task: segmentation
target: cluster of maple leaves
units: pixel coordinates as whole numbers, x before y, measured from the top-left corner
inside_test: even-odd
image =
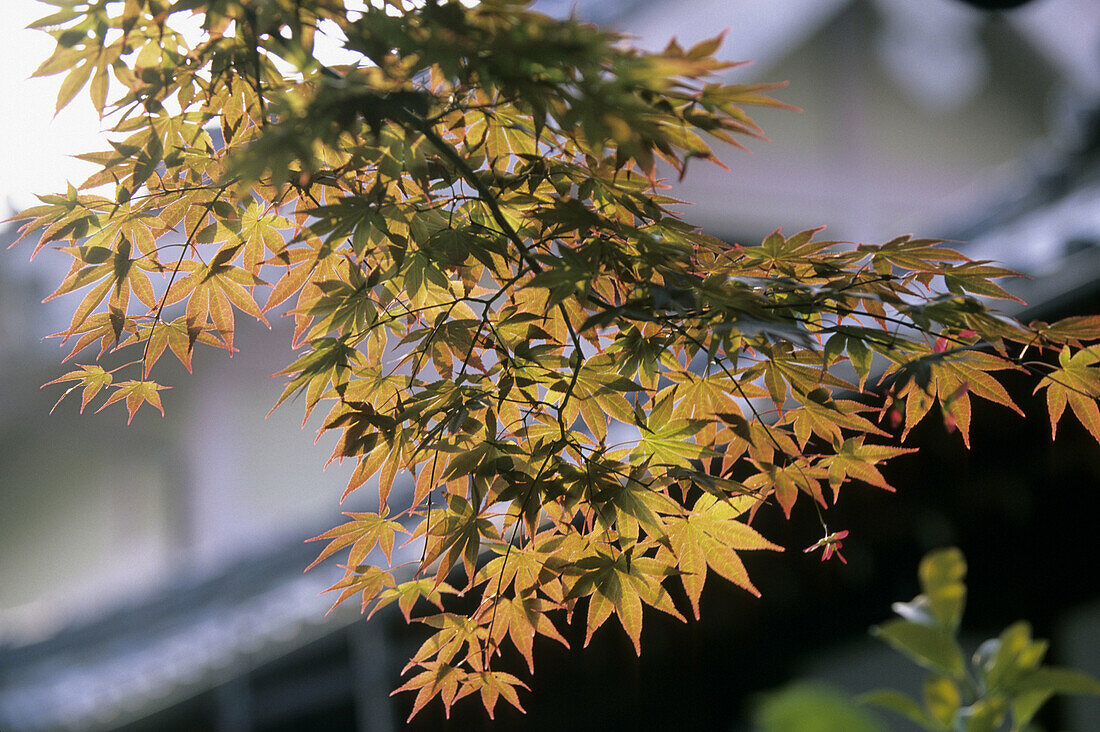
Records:
[[[668,589],[679,583],[696,617],[705,580],[712,571],[755,595],[741,552],[780,549],[748,525],[755,512],[774,503],[788,516],[801,495],[823,513],[852,480],[891,490],[877,466],[906,451],[897,441],[935,406],[968,441],[972,396],[1018,410],[994,374],[1005,369],[1032,369],[1048,395],[1052,431],[1067,405],[1100,440],[1098,321],[1092,317],[1025,326],[988,309],[986,299],[1010,297],[993,281],[1012,273],[924,240],[902,237],[881,245],[850,245],[776,232],[755,246],[726,243],[684,222],[660,184],[661,169],[682,176],[692,158],[714,159],[709,144],[759,134],[743,107],[773,103],[763,87],[722,83],[716,41],[643,54],[593,26],[541,16],[515,0],[416,3],[388,0],[349,10],[341,0],[107,0],[82,6],[56,0],[57,12],[38,22],[59,44],[38,74],[63,73],[59,109],[84,88],[116,133],[111,150],[82,156],[102,167],[87,182],[22,213],[24,235],[69,253],[73,268],[52,297],[85,290],[61,342],[73,341],[69,360],[97,345],[99,356],[56,379],[81,392],[81,404],[125,402],[130,418],[146,402],[163,411],[152,369],[168,350],[189,369],[196,344],[231,349],[237,312],[264,321],[271,311],[291,316],[298,359],[287,366],[284,399],[302,394],[307,415],[324,404],[323,430],[340,434],[332,459],[356,464],[346,494],[370,484],[379,504],[315,539],[328,541],[317,561],[347,551],[336,603],[358,596],[365,611],[397,602],[408,619],[423,599],[440,609],[419,618],[432,633],[409,662],[415,713],[431,700],[479,694],[490,714],[500,696],[518,708],[521,680],[492,666],[506,640],[533,666],[532,643],[538,633],[566,644],[559,625],[582,607],[588,636],[614,615],[639,651],[644,605],[683,618]],[[313,46],[320,36],[337,39],[359,62],[326,65]],[[202,38],[187,38],[172,22],[195,13],[202,19]],[[469,614],[445,610],[452,594],[479,599]],[[826,557],[839,554],[841,531],[818,542]],[[118,350],[133,357],[108,370],[98,357]],[[1057,365],[1025,356],[1060,348]]]

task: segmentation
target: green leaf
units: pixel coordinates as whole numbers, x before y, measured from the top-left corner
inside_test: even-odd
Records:
[[[1013,719],[1016,725],[1023,725],[1028,723],[1050,697],[1056,694],[1100,695],[1100,681],[1084,673],[1069,669],[1043,666],[1032,670],[1024,675],[1014,686],[1011,702]]]
[[[923,690],[925,707],[930,716],[946,729],[951,728],[962,703],[962,696],[958,687],[952,679],[934,676],[926,679]]]
[[[1019,621],[1006,628],[993,643],[983,645],[979,666],[988,687],[992,689],[1012,689],[1021,677],[1039,666],[1046,651],[1047,645],[1045,641],[1032,641],[1031,627],[1026,621]]]
[[[896,713],[923,727],[924,729],[935,730],[945,729],[945,727],[929,716],[916,701],[903,693],[893,690],[884,689],[864,693],[857,697],[857,701],[862,704],[876,706]]]
[[[767,692],[755,705],[752,722],[752,729],[762,732],[791,732],[796,729],[805,732],[884,732],[887,728],[869,711],[861,708],[844,693],[820,684],[809,682],[797,682],[775,691]]]
[[[872,629],[872,634],[880,638],[919,664],[927,668],[941,672],[954,679],[960,679],[964,677],[965,663],[961,650],[952,636],[947,631],[899,619],[889,621]]]
[[[968,732],[992,732],[1002,725],[1006,712],[1003,700],[996,698],[983,698],[963,709],[961,716],[964,729]]]
[[[95,66],[88,60],[73,69],[66,77],[59,88],[55,108],[55,114],[68,105],[86,84]]]
[[[963,583],[966,573],[966,563],[961,551],[956,548],[950,548],[930,553],[923,558],[919,566],[918,575],[924,594],[928,599],[931,611],[942,627],[952,632],[958,629],[965,606],[966,588]]]
[[[1044,666],[1033,670],[1027,674],[1017,687],[1018,690],[1047,690],[1057,694],[1100,695],[1100,681],[1088,674],[1070,669]]]

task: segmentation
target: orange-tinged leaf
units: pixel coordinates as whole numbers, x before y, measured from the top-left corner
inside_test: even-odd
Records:
[[[85,322],[94,310],[100,305],[110,292],[112,283],[108,280],[104,280],[91,289],[85,296],[75,310],[67,332],[71,334],[76,332]]]
[[[1068,390],[1061,388],[1048,388],[1046,395],[1046,399],[1051,429],[1051,438],[1056,440],[1057,425],[1061,418],[1068,400]]]
[[[410,721],[425,705],[438,695],[443,702],[446,715],[449,717],[450,709],[459,691],[459,684],[465,680],[468,674],[459,668],[443,662],[429,662],[422,665],[426,670],[415,676],[392,692],[391,696],[400,692],[416,690],[417,694],[412,710],[406,722]]]
[[[385,590],[379,594],[377,601],[370,614],[372,616],[383,607],[396,601],[407,622],[411,620],[411,612],[417,601],[423,599],[442,609],[442,594],[456,594],[455,590],[445,582],[435,582],[431,577],[400,582],[395,588]]]
[[[151,381],[130,380],[115,385],[115,390],[97,411],[97,413],[113,403],[124,400],[128,413],[127,425],[131,422],[136,411],[145,403],[149,403],[164,416],[164,411],[159,394],[159,390],[170,388]]]
[[[99,356],[103,355],[110,347],[117,344],[116,328],[118,324],[115,318],[109,313],[98,313],[90,316],[79,326],[73,331],[68,330],[53,334],[49,337],[61,337],[63,346],[73,336],[78,336],[68,355],[62,361],[68,361],[90,344],[98,340],[100,345]],[[123,325],[124,330],[133,330],[131,321],[127,320]]]
[[[1074,353],[1069,346],[1064,346],[1059,356],[1059,366],[1041,380],[1035,390],[1047,388],[1046,397],[1051,426],[1052,440],[1056,435],[1057,424],[1068,402],[1076,417],[1100,443],[1100,413],[1095,402],[1100,396],[1100,368],[1094,365],[1100,361],[1100,347],[1094,346]]]
[[[784,473],[780,472],[773,475],[775,495],[786,517],[790,518],[791,511],[796,500],[798,492],[797,486],[793,480]]]
[[[275,283],[262,310],[266,312],[286,301],[304,286],[314,271],[313,265],[306,263],[290,267]]]
[[[498,671],[478,671],[467,676],[464,681],[468,690],[464,693],[479,692],[484,706],[490,718],[494,719],[494,711],[498,698],[502,697],[510,704],[521,712],[525,712],[520,702],[516,688],[520,687],[527,689],[526,685],[512,674]]]
[[[691,524],[689,519],[673,522],[667,535],[672,545],[672,551],[678,564],[681,582],[691,602],[694,615],[697,621],[700,617],[699,601],[707,577],[707,557],[704,550],[702,537],[697,533],[697,527]]]
[[[727,503],[708,493],[697,499],[688,517],[668,517],[668,535],[684,589],[691,600],[695,617],[699,617],[698,601],[705,582],[708,567],[740,587],[757,596],[759,592],[749,579],[747,572],[736,552],[748,550],[766,550],[783,551],[781,547],[769,541],[742,521],[740,517],[749,503],[742,498]]]
[[[354,567],[346,568],[345,576],[323,592],[330,592],[339,591],[339,594],[326,614],[330,614],[339,605],[347,599],[357,594],[361,595],[361,612],[365,612],[368,605],[385,589],[394,587],[395,583],[391,574],[376,566]]]
[[[1089,316],[1077,316],[1065,318],[1051,325],[1038,321],[1031,323],[1032,327],[1045,338],[1055,342],[1078,343],[1082,340],[1095,340],[1100,339],[1100,316],[1093,315]]]
[[[637,655],[641,655],[642,606],[641,599],[636,589],[629,583],[620,583],[621,593],[615,604],[615,610],[623,627],[633,644]]]
[[[821,460],[820,466],[828,469],[829,482],[834,494],[834,505],[838,498],[841,485],[849,478],[853,478],[888,491],[894,492],[894,488],[889,485],[876,466],[880,463],[902,454],[916,452],[916,449],[864,444],[864,437],[860,436],[846,439],[834,455],[827,456]]]
[[[589,599],[589,603],[586,621],[586,632],[585,636],[584,647],[588,646],[594,633],[610,616],[614,608],[614,603],[601,593],[594,593]]]
[[[306,541],[328,540],[329,542],[319,555],[306,569],[306,571],[341,549],[350,546],[348,561],[348,565],[353,567],[362,564],[368,555],[375,547],[380,547],[388,562],[390,560],[396,532],[408,533],[406,529],[398,522],[385,518],[385,513],[345,513],[351,520],[322,534]]]
[[[1100,443],[1100,415],[1095,398],[1085,396],[1076,392],[1072,392],[1067,397],[1070,405],[1075,415],[1095,439]]]
[[[511,598],[496,596],[488,613],[492,621],[492,642],[498,647],[506,634],[527,662],[530,672],[534,673],[533,643],[536,633],[553,639],[568,648],[568,642],[559,632],[546,613],[549,603],[529,595]],[[495,584],[490,584],[488,590],[495,590]]]
[[[70,381],[78,382],[67,389],[50,410],[51,413],[70,392],[79,387],[83,387],[80,410],[81,414],[90,401],[105,387],[110,385],[113,379],[112,374],[97,365],[78,365],[79,370],[70,372],[59,378],[44,384],[44,386]]]

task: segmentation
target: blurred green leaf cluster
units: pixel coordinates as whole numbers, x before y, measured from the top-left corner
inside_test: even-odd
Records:
[[[897,618],[872,628],[872,633],[928,671],[920,702],[895,689],[877,689],[853,700],[840,691],[810,682],[797,682],[762,699],[754,712],[754,729],[770,732],[846,732],[889,729],[861,706],[872,705],[898,714],[928,730],[962,732],[1024,731],[1037,729],[1031,722],[1039,710],[1054,694],[1100,694],[1100,681],[1074,670],[1042,665],[1049,642],[1032,638],[1030,625],[1025,620],[1012,624],[997,637],[983,641],[968,662],[957,637],[968,591],[964,582],[967,568],[963,553],[955,547],[931,552],[921,561],[918,572],[922,593],[909,602],[893,603]]]
[[[1100,694],[1100,682],[1077,671],[1041,665],[1049,642],[1033,639],[1029,622],[1015,622],[997,637],[983,641],[968,663],[956,637],[966,600],[966,562],[960,550],[953,548],[931,552],[920,562],[919,577],[923,592],[908,603],[895,603],[892,608],[900,617],[873,628],[871,632],[931,672],[924,683],[922,704],[895,690],[878,690],[863,696],[861,700],[896,712],[928,729],[982,732],[1004,729],[1025,730],[1042,705],[1055,694]]]

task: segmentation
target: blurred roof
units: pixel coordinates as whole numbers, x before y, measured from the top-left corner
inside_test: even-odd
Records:
[[[47,640],[24,647],[0,647],[0,730],[108,729],[133,721],[211,688],[360,618],[356,608],[344,605],[326,618],[323,613],[328,601],[317,596],[343,574],[335,565],[322,566],[304,575],[301,570],[316,554],[315,547],[298,544],[237,563],[206,579],[177,584],[164,592],[90,622],[75,624]]]
[[[882,16],[893,41],[903,44],[934,46],[942,50],[953,44],[971,42],[969,36],[990,14],[962,4],[957,0],[923,0],[918,4],[907,0],[784,0],[778,3],[767,0],[620,0],[611,4],[602,0],[537,0],[535,7],[549,14],[563,16],[574,13],[583,19],[615,28],[634,36],[642,47],[656,49],[675,36],[683,46],[724,33],[727,37],[719,56],[732,60],[753,60],[756,69],[764,72],[853,4],[869,4]],[[1061,73],[1074,88],[1094,95],[1100,92],[1100,4],[1090,0],[1040,0],[1010,11],[997,13],[1029,40]],[[921,63],[898,67],[899,77],[909,77],[907,83],[920,84],[928,68],[943,60],[926,56]]]
[[[1100,4],[1092,0],[1038,0],[1011,11],[989,13],[953,0],[718,0],[655,1],[539,0],[535,7],[559,15],[571,12],[628,34],[639,47],[659,50],[674,36],[684,47],[724,32],[719,58],[753,63],[728,71],[729,81],[790,81],[775,97],[805,109],[804,114],[749,109],[774,144],[750,144],[753,156],[723,148],[718,151],[733,173],[699,163],[673,192],[694,204],[687,217],[720,235],[754,237],[781,226],[787,229],[828,225],[833,238],[874,241],[908,231],[943,237],[972,232],[1009,201],[1021,201],[1052,166],[1051,147],[1078,146],[1080,114],[1100,100]]]

